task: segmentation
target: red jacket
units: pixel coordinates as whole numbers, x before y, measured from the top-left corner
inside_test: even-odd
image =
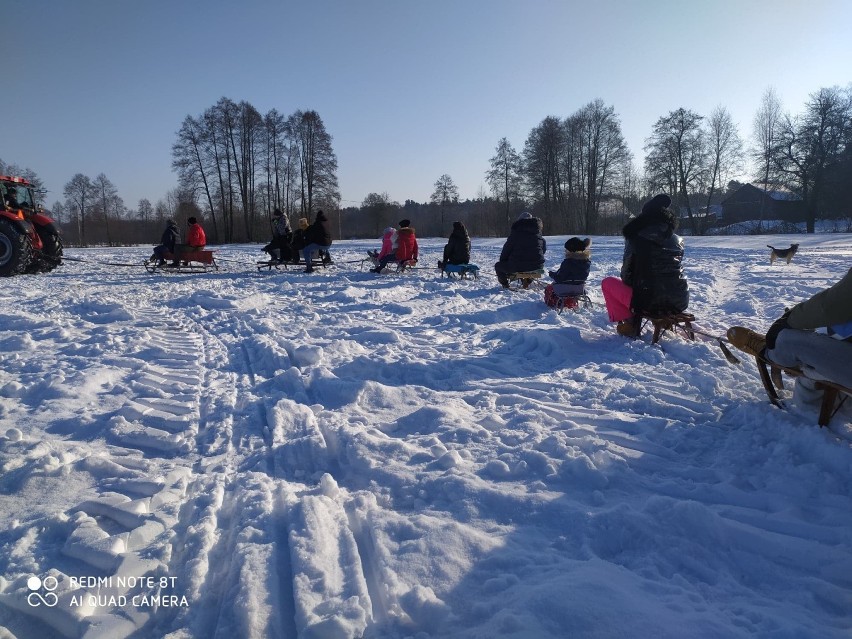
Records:
[[[418,246],[415,235],[414,229],[410,227],[405,227],[398,230],[398,244],[396,252],[396,259],[401,262],[413,259],[418,260]]]
[[[200,248],[206,246],[206,236],[204,231],[200,224],[196,223],[189,225],[187,236],[187,243],[191,246]]]

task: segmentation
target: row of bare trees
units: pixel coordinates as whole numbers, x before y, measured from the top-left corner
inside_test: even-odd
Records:
[[[503,235],[519,212],[527,208],[544,219],[548,233],[617,233],[628,214],[638,212],[642,200],[657,191],[669,192],[691,232],[702,235],[716,219],[707,213],[743,175],[747,160],[751,159],[751,179],[766,191],[784,189],[801,198],[807,206],[809,232],[817,218],[852,216],[852,86],[824,88],[812,94],[799,114],[785,113],[774,91],[767,89],[754,119],[750,144],[745,144],[729,112],[720,105],[706,117],[682,106],[657,119],[645,144],[644,173],[640,178],[624,139],[616,110],[597,98],[565,118],[549,115],[531,130],[520,153],[505,137],[499,140],[484,179],[490,189],[462,202],[453,179],[445,173],[436,180],[429,203],[392,202],[386,193],[369,193],[359,206],[341,209],[332,139],[316,111],[297,111],[286,117],[274,109],[262,116],[252,105],[223,98],[196,117],[186,116],[178,131],[171,155],[180,184],[154,206],[144,198],[133,211],[126,208],[111,181],[102,173],[93,179],[78,173],[64,186],[65,201],[54,203],[53,212],[63,223],[68,243],[124,243],[158,235],[167,216],[183,221],[191,215],[202,215],[212,242],[266,240],[271,211],[278,207],[292,218],[311,217],[318,207],[328,211],[341,237],[378,236],[386,225],[408,216],[428,235],[446,235],[452,220],[462,219],[476,235]],[[23,175],[44,195],[43,183],[33,171],[0,162],[0,173]]]
[[[686,215],[693,234],[703,234],[716,218],[706,214],[717,195],[723,191],[729,180],[742,171],[744,154],[742,141],[729,112],[723,107],[717,107],[708,118],[690,110],[679,108],[658,119],[645,145],[645,183],[647,191],[664,191],[672,195],[675,206]]]
[[[178,175],[181,189],[196,196],[204,208],[213,239],[224,242],[256,240],[260,229],[266,234],[272,210],[278,207],[290,217],[309,217],[317,209],[337,210],[340,198],[337,179],[337,161],[332,146],[332,139],[317,111],[296,111],[287,118],[274,109],[263,116],[248,101],[236,102],[224,97],[197,117],[187,116],[182,123],[172,150],[173,166]]]
[[[536,213],[549,222],[554,232],[594,233],[599,231],[602,203],[617,192],[626,201],[636,181],[631,156],[623,136],[619,119],[613,106],[608,106],[600,99],[596,99],[564,119],[549,115],[529,133],[522,153],[517,152],[505,137],[499,141],[485,177],[494,197],[503,203],[506,223],[511,220],[514,202],[521,200],[529,202]]]
[[[680,211],[684,212],[694,234],[703,234],[715,218],[697,214],[707,210],[731,178],[742,173],[745,159],[751,157],[753,181],[768,192],[782,190],[801,199],[806,207],[806,230],[813,233],[817,217],[834,218],[852,215],[852,88],[831,87],[821,89],[810,95],[801,114],[784,113],[779,99],[773,89],[767,89],[754,119],[750,148],[746,150],[729,113],[724,107],[717,107],[708,118],[681,107],[658,120],[646,144],[645,183],[646,191],[664,190],[671,193]],[[758,226],[762,222],[763,211],[757,211]]]
[[[739,184],[748,159],[752,159],[752,179],[767,191],[784,190],[803,199],[807,207],[807,231],[813,232],[816,217],[850,217],[852,209],[852,88],[824,88],[811,95],[801,114],[784,114],[774,91],[768,88],[754,120],[751,143],[747,148],[729,111],[720,105],[706,117],[682,106],[657,119],[645,145],[644,174],[640,177],[633,165],[615,109],[597,98],[564,119],[550,115],[532,129],[520,154],[505,137],[499,140],[485,177],[492,194],[460,202],[458,192],[449,174],[438,178],[429,205],[417,205],[430,219],[421,225],[446,230],[448,215],[479,227],[484,235],[501,234],[521,209],[528,208],[543,218],[550,233],[617,233],[628,214],[637,213],[644,199],[661,190],[672,195],[676,209],[693,234],[703,234],[718,221],[712,209]],[[371,193],[359,209],[367,218],[365,226],[377,234],[379,224],[416,208],[412,201],[401,206],[382,194]]]

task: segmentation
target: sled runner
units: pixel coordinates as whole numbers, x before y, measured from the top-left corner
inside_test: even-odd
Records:
[[[765,357],[765,340],[762,335],[743,327],[736,326],[729,329],[728,334],[729,342],[744,352],[755,357],[756,366],[763,386],[772,404],[784,409],[784,403],[776,390],[784,390],[782,372],[792,377],[804,377],[812,381],[814,385],[814,389],[822,392],[822,398],[818,423],[822,426],[827,426],[833,416],[852,393],[852,389],[828,380],[817,379],[808,375],[806,371],[799,368],[782,366]],[[842,398],[838,399],[842,393]]]
[[[170,253],[164,254],[163,258],[166,262],[161,264],[156,260],[146,260],[143,265],[149,273],[162,272],[206,272],[219,269],[214,257],[214,251],[210,250],[195,250],[193,251],[181,251],[177,259],[179,264],[172,265],[176,258]]]
[[[296,269],[300,270],[304,270],[306,264],[302,261],[296,262],[291,261],[287,262],[283,262],[276,260],[257,261],[257,267],[258,271],[284,270]],[[325,257],[312,259],[311,266],[313,269],[325,267],[334,263],[329,255]]]
[[[533,271],[512,273],[507,275],[508,282],[519,281],[522,289],[528,289],[534,280],[537,280],[543,277],[545,273],[544,268]]]
[[[382,270],[382,272],[391,272],[402,273],[415,267],[417,263],[417,260],[412,259],[408,260],[398,261],[389,261]],[[378,260],[372,257],[368,257],[361,260],[361,270],[364,270],[365,265],[370,266],[370,270],[378,268],[379,264]],[[396,265],[395,269],[391,268]]]
[[[585,291],[577,295],[560,294],[555,291],[553,284],[549,284],[545,289],[544,296],[544,300],[547,305],[557,311],[557,314],[561,314],[565,309],[577,311],[581,308],[592,308],[592,302],[588,295]]]
[[[852,389],[843,386],[829,381],[810,378],[801,369],[781,366],[757,354],[755,358],[757,368],[763,385],[772,404],[784,409],[783,401],[776,390],[784,390],[782,372],[792,377],[807,377],[813,381],[816,389],[823,392],[818,421],[820,427],[827,426],[840,407],[852,393]],[[837,401],[840,394],[845,395],[839,402]]]
[[[652,344],[656,344],[660,339],[664,331],[670,331],[675,334],[679,334],[686,339],[691,341],[695,341],[695,334],[692,327],[692,322],[696,321],[693,314],[682,312],[680,313],[642,313],[638,315],[640,326],[636,336],[638,337],[643,327],[648,323],[652,325],[654,329]]]
[[[441,271],[441,277],[443,278],[445,274],[451,279],[455,277],[462,279],[467,279],[469,274],[474,279],[478,279],[478,274],[480,269],[478,265],[469,263],[465,264],[443,264]]]

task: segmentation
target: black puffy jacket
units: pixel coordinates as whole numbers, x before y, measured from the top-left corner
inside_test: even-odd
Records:
[[[318,211],[316,215],[314,223],[309,226],[305,233],[305,241],[306,245],[311,244],[316,244],[320,246],[331,246],[332,242],[330,222],[322,211]]]
[[[469,263],[471,245],[469,236],[466,229],[455,227],[449,237],[448,242],[444,249],[443,254],[444,262],[450,264],[465,264]]]
[[[500,255],[500,262],[507,272],[525,272],[538,270],[543,268],[545,262],[546,242],[542,235],[542,222],[540,218],[527,218],[517,220],[512,224],[509,236],[504,245]]]
[[[641,214],[626,224],[623,230],[625,245],[621,279],[633,289],[631,306],[635,312],[682,312],[688,307],[689,299],[688,283],[683,272],[684,243],[682,239],[674,233],[674,215],[666,209]]]

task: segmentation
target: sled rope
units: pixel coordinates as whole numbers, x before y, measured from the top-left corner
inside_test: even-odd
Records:
[[[85,263],[102,265],[109,266],[132,267],[137,267],[141,265],[138,263],[127,263],[109,262],[94,260],[89,260],[81,258],[77,258],[63,255],[64,256],[60,259],[64,261],[69,261]]]

